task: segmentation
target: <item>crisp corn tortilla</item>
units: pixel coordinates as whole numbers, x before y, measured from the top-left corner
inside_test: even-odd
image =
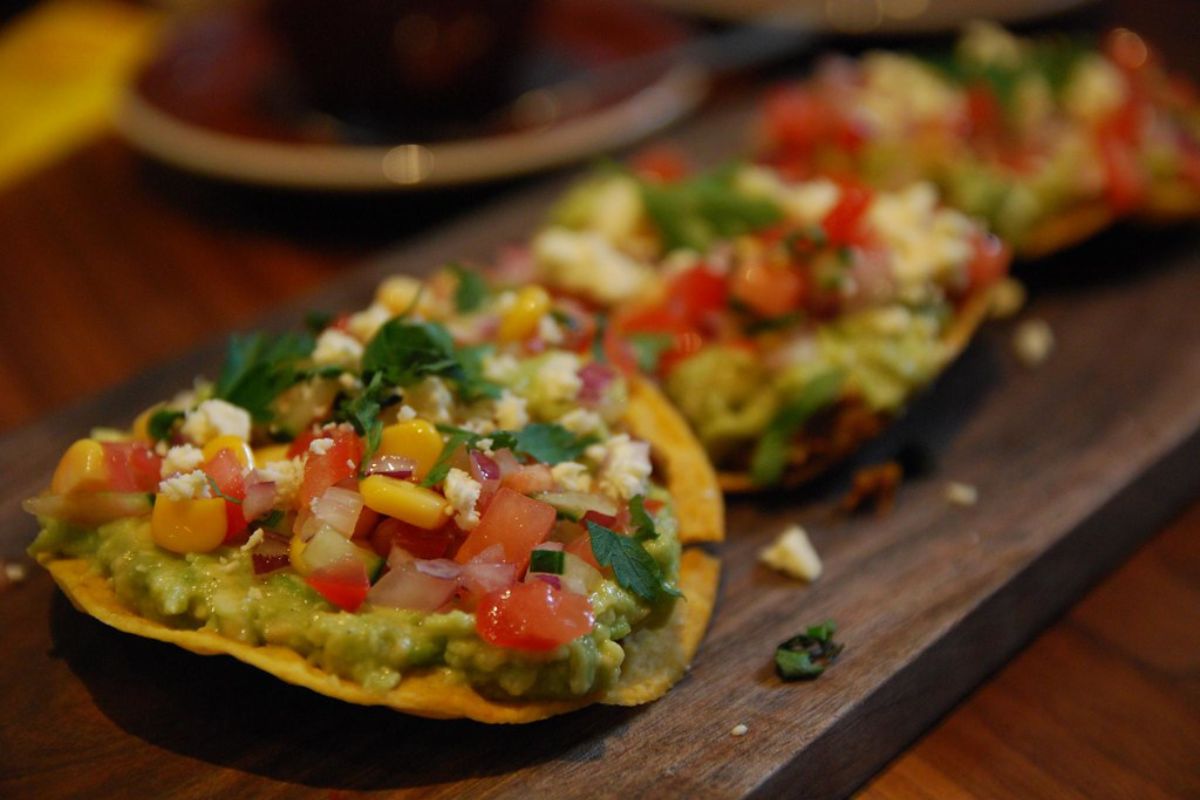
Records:
[[[385,693],[374,693],[353,682],[319,669],[294,650],[274,645],[255,646],[221,636],[212,630],[177,629],[140,616],[121,603],[107,578],[95,572],[85,559],[56,559],[43,555],[38,558],[77,609],[122,632],[174,644],[201,655],[228,655],[288,682],[349,703],[384,706],[413,715],[436,719],[467,718],[486,723],[527,723],[597,703],[627,706],[644,704],[662,696],[683,676],[702,639],[712,612],[719,581],[719,562],[714,556],[690,547],[681,555],[679,585],[683,595],[667,622],[658,628],[638,630],[622,641],[626,654],[618,684],[605,693],[568,700],[502,701],[483,696],[446,666],[407,671],[397,686]],[[631,387],[628,423],[634,434],[649,441],[656,458],[666,471],[667,485],[679,511],[681,543],[723,539],[723,506],[715,475],[700,446],[681,419],[656,389],[640,380]]]
[[[789,466],[779,486],[793,487],[808,481],[850,457],[868,441],[878,435],[890,421],[890,416],[869,410],[856,396],[843,399],[826,414],[830,433],[818,441],[815,437],[798,437],[792,446]],[[942,369],[949,365],[965,348],[988,315],[992,302],[992,291],[990,287],[967,298],[959,309],[952,324],[944,333],[945,353]],[[747,472],[723,471],[718,474],[719,486],[728,493],[747,493],[764,489],[755,483]]]

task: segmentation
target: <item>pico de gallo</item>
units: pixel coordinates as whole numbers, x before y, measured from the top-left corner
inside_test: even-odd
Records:
[[[399,275],[382,283],[372,306],[355,314],[312,318],[310,333],[235,336],[218,378],[144,411],[128,430],[101,429],[67,448],[45,493],[24,504],[44,525],[30,553],[49,558],[83,558],[110,580],[116,597],[143,617],[172,627],[210,630],[244,643],[288,647],[324,670],[384,693],[415,667],[448,667],[485,695],[506,698],[573,698],[600,692],[617,681],[624,657],[621,641],[633,631],[666,622],[678,597],[680,542],[669,495],[654,479],[649,446],[623,429],[627,381],[612,365],[592,358],[596,324],[579,304],[560,305],[540,286],[494,291],[476,274],[454,266],[424,283]]]
[[[612,363],[656,376],[721,469],[750,474],[758,485],[770,485],[785,476],[794,442],[819,429],[836,439],[864,438],[940,372],[961,345],[957,332],[965,305],[975,306],[1007,273],[1009,249],[966,214],[943,206],[933,185],[919,182],[897,191],[881,191],[851,179],[825,177],[795,182],[770,166],[736,165],[701,174],[640,170],[637,161],[632,171],[610,169],[593,176],[567,195],[533,243],[527,258],[540,279],[588,304],[613,307],[607,327]]]
[[[951,205],[986,220],[992,230],[1021,252],[1041,228],[1080,210],[1100,208],[1111,218],[1130,213],[1159,217],[1196,214],[1200,206],[1200,109],[1195,88],[1180,76],[1167,74],[1158,55],[1138,34],[1126,29],[1113,30],[1099,45],[1072,37],[1018,38],[991,23],[975,23],[967,29],[951,55],[934,58],[891,52],[871,52],[857,60],[842,57],[828,58],[808,81],[779,87],[766,98],[759,128],[762,159],[797,180],[821,174],[853,174],[879,187],[894,188],[915,180],[935,180]]]

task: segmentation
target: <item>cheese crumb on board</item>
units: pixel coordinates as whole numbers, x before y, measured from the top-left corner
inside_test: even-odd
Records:
[[[729,734],[734,737],[738,737],[745,736],[749,730],[747,725],[739,723],[732,728]]]
[[[820,559],[803,528],[798,525],[791,525],[780,534],[772,545],[760,551],[759,560],[766,565],[791,577],[810,582],[816,580],[821,574],[823,567]]]
[[[952,481],[946,485],[945,498],[949,504],[966,507],[974,506],[978,500],[978,491],[976,487],[972,485],[964,483]]]
[[[1027,299],[1027,293],[1023,285],[1018,281],[1010,277],[1006,277],[992,288],[989,311],[992,317],[998,319],[1005,319],[1010,318],[1020,311]]]
[[[1013,343],[1014,350],[1019,360],[1027,367],[1036,367],[1045,361],[1052,351],[1055,343],[1054,334],[1048,323],[1039,319],[1030,319],[1019,324],[1014,334]]]

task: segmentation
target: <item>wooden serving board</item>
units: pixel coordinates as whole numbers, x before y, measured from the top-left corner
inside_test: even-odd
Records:
[[[394,791],[433,797],[837,796],[853,790],[1032,637],[1095,580],[1200,491],[1200,312],[1200,234],[1117,231],[1062,258],[1029,267],[1035,299],[1025,314],[1049,321],[1059,341],[1051,359],[1035,370],[1020,366],[1010,354],[1012,323],[993,324],[906,417],[860,458],[860,464],[886,458],[904,444],[921,443],[937,455],[933,474],[907,483],[892,514],[844,519],[831,514],[847,471],[803,492],[731,501],[721,590],[713,624],[690,673],[666,698],[641,709],[594,708],[516,729],[427,720],[346,705],[279,682],[229,658],[205,658],[110,630],[75,611],[41,571],[0,596],[0,796],[41,798],[90,796],[287,797]],[[217,366],[222,344],[215,344],[0,440],[0,557],[15,557],[35,534],[35,522],[19,512],[18,501],[42,488],[64,446],[96,424],[125,424],[140,409]],[[529,232],[562,185],[556,182],[528,192],[379,260],[313,298],[271,315],[267,328],[295,324],[304,308],[347,309],[364,304],[379,276],[394,270],[423,271],[454,257],[487,258],[496,246]],[[812,683],[782,684],[770,664],[775,644],[827,617],[837,621],[846,653],[826,675]],[[826,574],[811,587],[788,580],[756,565],[755,552],[792,521],[805,524],[825,561]],[[690,128],[681,138],[695,151],[734,151],[746,119],[744,110]],[[976,485],[980,498],[973,508],[950,506],[943,497],[949,479]],[[749,727],[742,738],[729,735],[738,723]]]

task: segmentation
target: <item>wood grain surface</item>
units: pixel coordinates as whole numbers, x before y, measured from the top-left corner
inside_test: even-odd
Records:
[[[1023,371],[1007,356],[1011,327],[995,326],[866,460],[887,456],[900,442],[929,441],[940,455],[938,472],[903,489],[897,513],[887,519],[834,520],[825,509],[841,488],[832,480],[800,497],[734,505],[717,621],[692,675],[664,701],[639,712],[600,709],[516,731],[416,721],[382,712],[348,708],[282,685],[225,659],[204,659],[114,633],[74,612],[42,574],[0,596],[0,797],[154,796],[336,796],[355,789],[432,796],[527,794],[531,790],[564,795],[806,796],[852,790],[1059,614],[1069,601],[1196,494],[1195,460],[1200,376],[1200,323],[1193,311],[1200,243],[1189,233],[1144,235],[1124,230],[1049,266],[1039,279],[1032,313],[1051,320],[1062,346],[1044,370]],[[34,531],[14,503],[42,486],[62,445],[97,422],[118,422],[213,364],[214,351],[188,356],[75,407],[76,400],[290,298],[296,303],[271,318],[282,324],[315,302],[298,298],[323,281],[339,279],[319,306],[352,306],[382,270],[422,268],[526,231],[554,187],[440,233],[384,265],[349,273],[348,266],[387,239],[472,209],[488,192],[423,203],[389,202],[370,210],[205,187],[146,169],[116,142],[105,141],[0,196],[0,235],[7,244],[0,312],[0,426],[13,427],[60,405],[68,409],[0,438],[0,557],[15,557]],[[1167,529],[865,789],[871,797],[1194,797],[1200,795],[1200,504]],[[842,624],[847,658],[816,684],[781,687],[769,672],[770,649],[777,640],[830,613]],[[806,522],[827,561],[829,573],[812,588],[797,587],[753,565],[753,549],[792,518]],[[1130,17],[1171,43],[1170,2],[1134,6]],[[948,478],[977,483],[982,501],[975,509],[950,508],[941,499]],[[727,734],[740,721],[751,731],[739,740]]]

